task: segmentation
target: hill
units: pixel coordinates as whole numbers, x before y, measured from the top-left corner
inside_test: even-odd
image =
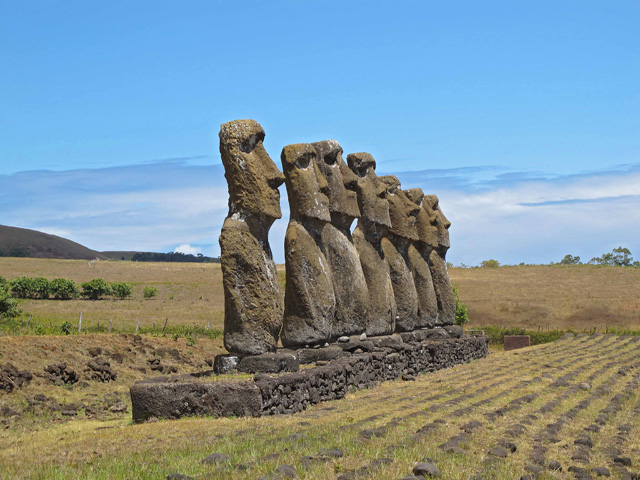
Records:
[[[8,226],[0,225],[0,250],[4,256],[22,256],[38,258],[65,259],[83,259],[87,260],[96,259],[105,259],[105,256],[80,244],[64,238],[34,230]]]

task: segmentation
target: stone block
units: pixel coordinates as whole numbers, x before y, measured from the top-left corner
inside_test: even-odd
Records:
[[[291,353],[279,352],[275,353],[267,353],[259,355],[242,357],[237,366],[237,371],[248,373],[266,373],[297,372],[299,369],[299,362],[297,356]]]
[[[222,355],[218,355],[214,358],[214,362],[213,367],[215,373],[219,375],[225,374],[229,374],[233,373],[237,370],[237,366],[240,360],[238,356],[231,354],[224,354]]]
[[[346,354],[344,350],[337,346],[328,346],[330,347],[316,348],[307,348],[298,350],[297,353],[298,360],[300,364],[307,364],[314,363],[318,361],[330,361],[341,357]]]
[[[130,390],[132,405],[133,421],[139,423],[154,418],[174,419],[186,416],[202,416],[207,415],[215,417],[232,416],[257,416],[261,414],[262,400],[259,388],[252,382],[224,382],[206,383],[200,382],[164,383],[140,381],[134,384]]]
[[[531,341],[529,335],[514,335],[510,336],[504,336],[504,350],[507,351],[526,347],[531,346]]]

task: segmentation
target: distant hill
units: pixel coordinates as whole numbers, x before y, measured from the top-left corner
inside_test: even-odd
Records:
[[[82,245],[67,239],[54,235],[28,229],[0,225],[0,248],[1,256],[17,256],[41,258],[72,259],[107,259],[102,253],[92,250]]]

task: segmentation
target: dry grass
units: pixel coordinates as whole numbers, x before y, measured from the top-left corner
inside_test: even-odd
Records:
[[[586,266],[533,266],[489,268],[450,269],[451,281],[458,285],[461,299],[468,305],[472,326],[520,326],[531,329],[548,328],[585,330],[596,327],[602,332],[606,326],[640,330],[640,270],[633,268]],[[154,263],[26,259],[0,258],[0,275],[10,279],[19,276],[65,277],[80,283],[99,277],[111,282],[126,281],[134,283],[134,296],[126,300],[24,301],[21,307],[38,321],[58,323],[65,321],[77,323],[79,312],[83,312],[83,325],[107,324],[111,317],[116,328],[122,328],[123,320],[130,330],[139,317],[143,327],[162,325],[167,317],[171,324],[196,324],[204,327],[210,320],[213,329],[223,329],[223,297],[221,272],[219,264]],[[158,298],[142,299],[143,286],[155,286],[158,290]],[[280,281],[284,284],[284,266],[278,266]]]
[[[372,464],[376,459],[389,458],[391,462],[360,478],[396,479],[409,475],[415,462],[431,457],[446,479],[468,479],[474,475],[501,480],[520,478],[531,458],[534,445],[539,443],[546,448],[545,461],[559,460],[564,472],[548,473],[538,478],[573,478],[566,469],[577,463],[571,459],[575,439],[617,393],[626,393],[619,413],[610,415],[600,433],[591,433],[594,445],[591,464],[586,467],[607,466],[612,470],[613,462],[604,449],[619,426],[628,423],[633,430],[620,449],[637,467],[640,457],[637,433],[640,428],[640,411],[634,410],[640,399],[637,387],[639,342],[624,338],[595,336],[561,341],[513,352],[494,353],[487,359],[419,377],[416,382],[386,382],[375,389],[351,393],[343,400],[318,405],[296,415],[245,419],[190,419],[135,425],[124,419],[99,422],[88,420],[60,424],[38,431],[4,433],[0,438],[0,463],[7,478],[142,478],[163,478],[170,473],[179,472],[200,479],[252,479],[268,474],[282,464],[295,465],[299,478],[315,480],[331,478]],[[474,419],[481,423],[461,444],[465,454],[448,453],[438,446],[462,432],[461,428]],[[540,436],[547,424],[557,421],[584,400],[590,400],[588,408],[578,408],[559,431],[559,443],[545,440]],[[304,466],[303,455],[316,456],[320,448],[340,448],[345,456]],[[518,445],[516,452],[503,459],[493,459],[487,452],[499,443],[499,438],[506,438]],[[199,462],[213,451],[231,455],[229,464],[205,465]],[[573,372],[569,387],[554,387],[554,380]],[[433,431],[415,437],[417,430],[437,420],[441,421]],[[360,432],[381,427],[381,436],[365,439]],[[527,426],[521,434],[509,437],[508,429],[519,424]],[[294,441],[287,438],[292,432],[306,435],[302,440]],[[561,398],[553,408],[542,413],[544,405]],[[626,375],[616,373],[623,365],[632,367]],[[277,459],[262,459],[266,454],[279,454]],[[608,392],[601,394],[597,388],[607,384]],[[582,389],[577,386],[588,381],[591,388]],[[249,464],[247,471],[237,468],[238,464]],[[526,395],[532,395],[529,401],[516,402]],[[535,415],[535,420],[526,425],[528,415]]]
[[[601,332],[607,327],[613,327],[640,330],[640,269],[632,268],[581,265],[577,266],[522,266],[491,268],[454,268],[449,271],[452,282],[458,285],[460,298],[468,305],[471,325],[516,326],[532,329],[542,328],[573,329],[580,330],[597,328]]]

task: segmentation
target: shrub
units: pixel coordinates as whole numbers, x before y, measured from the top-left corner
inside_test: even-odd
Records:
[[[115,297],[121,299],[131,296],[132,292],[132,284],[125,282],[118,282],[116,283],[112,283],[110,287],[111,289],[111,294]]]
[[[107,282],[102,279],[98,278],[82,284],[82,296],[92,300],[96,300],[111,294],[111,290]]]
[[[484,268],[496,268],[500,266],[500,262],[496,260],[492,259],[490,259],[488,260],[482,261],[480,266]]]
[[[4,278],[5,277],[0,276],[0,292],[3,292],[8,293],[10,286],[9,282]]]
[[[29,298],[32,293],[33,287],[32,288],[33,279],[29,277],[19,277],[12,280],[10,284],[12,296],[19,298]]]
[[[50,282],[50,290],[52,295],[56,299],[66,300],[75,298],[79,295],[79,290],[77,286],[74,281],[62,278],[56,278]]]
[[[157,288],[153,287],[145,287],[143,293],[144,298],[151,298],[156,296],[157,294]]]
[[[4,318],[14,318],[21,314],[21,310],[17,308],[18,302],[6,292],[8,291],[0,290],[0,314]]]
[[[30,298],[35,298],[44,299],[49,298],[50,292],[50,284],[49,280],[43,277],[37,277],[32,279],[32,284],[31,282],[32,289],[32,293]]]
[[[457,285],[453,285],[453,289],[456,305],[455,324],[461,326],[469,322],[468,311],[466,304],[461,302],[459,298]]]
[[[68,335],[71,333],[72,325],[70,322],[66,321],[62,323],[60,327],[61,331],[66,335]]]

